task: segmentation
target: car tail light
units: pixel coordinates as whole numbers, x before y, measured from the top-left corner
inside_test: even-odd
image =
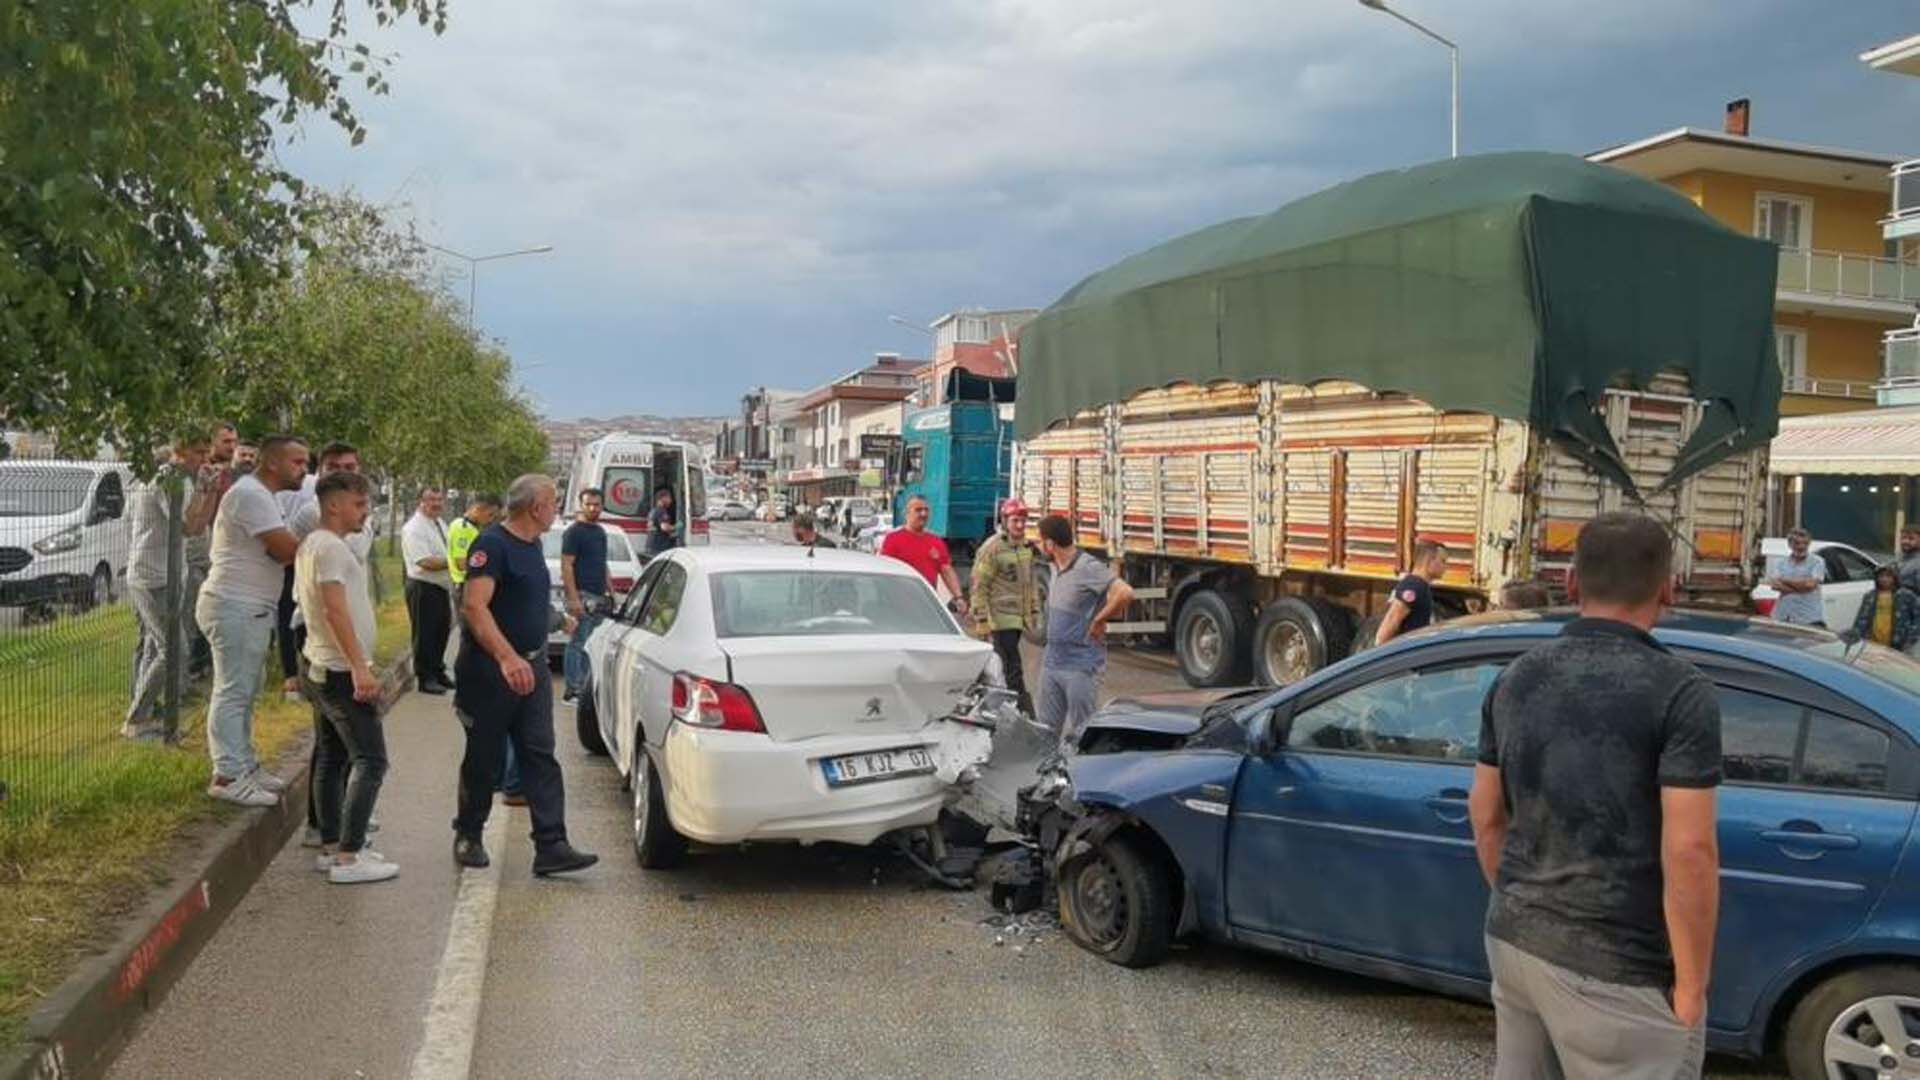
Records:
[[[745,689],[733,684],[711,680],[683,672],[675,674],[671,697],[672,713],[676,720],[702,727],[743,732],[766,733],[757,705]]]
[[[707,518],[703,517],[696,517],[691,520],[690,527],[690,532],[694,535],[710,535],[710,524]]]
[[[1757,613],[1764,617],[1771,617],[1777,602],[1777,598],[1756,598],[1754,602]]]
[[[616,592],[625,593],[631,591],[635,580],[628,576],[612,576],[609,580],[610,587]]]

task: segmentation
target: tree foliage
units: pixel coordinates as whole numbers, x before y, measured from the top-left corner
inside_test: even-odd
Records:
[[[9,424],[46,430],[73,444],[153,445],[189,417],[203,418],[204,395],[223,372],[222,335],[285,272],[305,230],[301,182],[274,158],[275,132],[309,114],[325,115],[357,144],[365,135],[342,89],[350,82],[373,94],[385,94],[384,61],[350,34],[349,14],[364,7],[381,26],[409,17],[437,32],[444,28],[446,0],[12,0],[0,4],[0,414]]]
[[[420,243],[351,197],[312,196],[309,248],[288,277],[262,297],[225,343],[230,377],[215,400],[248,432],[285,429],[319,442],[340,438],[357,446],[371,467],[406,482],[429,481],[470,489],[503,487],[513,476],[541,467],[548,447],[532,408],[515,387],[509,357],[480,340],[465,321],[465,311],[431,277]]]

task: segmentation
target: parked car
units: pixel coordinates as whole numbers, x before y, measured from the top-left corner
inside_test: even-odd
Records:
[[[616,605],[623,601],[640,575],[642,561],[637,555],[627,533],[618,527],[602,524],[601,528],[606,532],[608,547],[608,581]],[[561,565],[562,544],[565,530],[572,523],[559,523],[543,535],[542,545],[552,584],[552,606],[555,611],[565,612],[565,595]],[[563,656],[570,637],[563,629],[556,628],[548,636],[548,654],[551,661]]]
[[[125,464],[87,461],[0,461],[0,606],[21,607],[68,602],[82,608],[112,602],[117,582],[124,579],[130,544],[130,523],[127,500],[133,477]]]
[[[746,503],[735,499],[726,499],[714,505],[710,515],[715,519],[725,521],[753,521],[754,509]]]
[[[1490,989],[1482,926],[1489,893],[1477,864],[1467,813],[1484,694],[1506,662],[1561,630],[1566,612],[1507,612],[1471,617],[1406,636],[1280,690],[1243,691],[1202,708],[1156,702],[1116,703],[1095,716],[1067,764],[1043,776],[1026,811],[1047,854],[1068,852],[1057,881],[1063,919],[1076,942],[1116,964],[1145,967],[1162,959],[1175,935],[1189,933],[1482,1000]],[[1888,1040],[1903,1054],[1920,1023],[1920,852],[1909,852],[1920,785],[1920,665],[1892,651],[1823,631],[1725,615],[1674,613],[1654,635],[1699,667],[1719,688],[1726,782],[1719,792],[1722,899],[1708,1020],[1709,1046],[1749,1057],[1782,1048],[1795,1080],[1873,1075]]]
[[[1880,564],[1890,560],[1890,556],[1871,554],[1843,543],[1815,540],[1810,543],[1810,554],[1819,557],[1826,566],[1827,576],[1820,593],[1828,629],[1840,631],[1851,627],[1864,597],[1873,590],[1874,570]],[[1750,591],[1755,608],[1760,615],[1771,616],[1780,594],[1763,580]],[[1761,541],[1760,552],[1764,561],[1788,557],[1790,552],[1786,538],[1766,538]]]
[[[952,725],[944,722],[987,666],[990,648],[967,637],[914,571],[895,561],[844,551],[746,545],[674,550],[652,561],[619,613],[589,640],[590,675],[576,710],[581,741],[590,752],[610,754],[633,791],[633,843],[642,866],[665,869],[680,861],[688,839],[719,844],[772,840],[866,844],[892,831],[933,824],[952,788],[935,773]]]
[[[852,497],[844,503],[838,524],[839,530],[845,538],[851,539],[868,527],[873,525],[881,518],[881,511],[875,499],[864,497]]]

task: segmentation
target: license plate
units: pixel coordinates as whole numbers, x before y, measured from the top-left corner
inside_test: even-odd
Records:
[[[933,772],[934,766],[930,752],[924,747],[905,748],[848,755],[823,760],[821,764],[828,785],[836,787]]]

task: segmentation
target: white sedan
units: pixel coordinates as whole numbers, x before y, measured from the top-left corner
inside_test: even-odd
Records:
[[[577,708],[579,737],[590,752],[611,754],[633,793],[633,840],[641,865],[657,869],[678,863],[689,839],[718,845],[767,840],[869,844],[890,831],[933,824],[950,795],[968,749],[966,727],[949,721],[987,667],[991,648],[966,636],[918,574],[898,561],[853,552],[785,546],[721,546],[674,550],[651,561],[619,614],[596,630],[589,643],[590,673]]]
[[[1876,564],[1883,561],[1845,543],[1814,540],[1810,544],[1810,555],[1821,559],[1827,570],[1825,582],[1821,587],[1823,618],[1828,629],[1838,632],[1851,629],[1862,601],[1872,590]],[[1758,614],[1771,617],[1780,594],[1763,580],[1752,589],[1751,596]],[[1765,538],[1761,544],[1761,555],[1769,568],[1775,559],[1788,557],[1791,551],[1785,538]]]
[[[640,564],[626,532],[602,522],[600,526],[607,535],[608,585],[615,603],[621,602],[632,589],[640,573]],[[572,523],[559,523],[542,536],[543,552],[550,574],[552,606],[555,611],[565,611],[565,595],[561,565],[564,532]],[[562,656],[571,637],[562,629],[554,629],[548,637],[548,654],[550,659]]]

